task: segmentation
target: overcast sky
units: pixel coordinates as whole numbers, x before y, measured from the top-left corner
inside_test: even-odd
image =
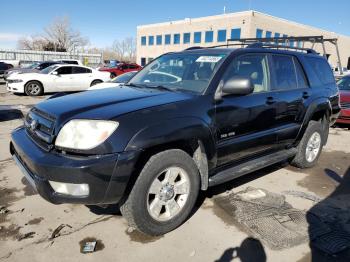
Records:
[[[212,15],[222,14],[225,5],[227,13],[252,9],[294,21],[321,28],[350,36],[350,20],[349,16],[350,0],[338,0],[334,1],[324,0],[295,0],[291,1],[279,0],[180,0],[173,1],[165,0],[146,1],[138,0],[129,1],[113,0],[94,1],[90,0],[51,0],[47,1],[31,0],[17,0],[13,1],[1,1],[0,48],[15,48],[17,39],[22,36],[40,34],[44,27],[52,21],[54,17],[66,15],[70,17],[73,27],[81,32],[84,36],[88,37],[92,46],[103,47],[112,45],[113,40],[136,35],[136,25],[182,19],[187,17],[191,18]]]

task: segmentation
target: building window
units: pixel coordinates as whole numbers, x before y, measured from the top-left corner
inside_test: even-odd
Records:
[[[191,34],[189,33],[184,33],[183,36],[183,43],[186,44],[190,43],[190,38]]]
[[[145,66],[146,64],[146,58],[145,57],[141,57],[141,66]]]
[[[280,37],[280,33],[277,33],[277,31],[274,35],[275,38],[279,38]],[[279,43],[276,39],[275,42],[277,45]]]
[[[283,38],[287,38],[288,36],[289,35],[283,34]],[[287,45],[287,41],[286,43],[287,40],[284,40],[283,45]]]
[[[149,36],[148,38],[148,42],[149,46],[155,45],[154,44],[154,36]]]
[[[146,45],[146,36],[142,36],[141,39],[141,45],[144,46]]]
[[[240,39],[241,37],[241,28],[233,28],[235,29],[231,29],[231,39]]]
[[[157,35],[156,38],[156,44],[158,45],[162,45],[162,35]]]
[[[218,30],[217,38],[217,42],[225,42],[226,40],[226,30]]]
[[[302,41],[298,41],[298,47],[301,48],[303,47],[303,42]]]
[[[205,41],[206,43],[210,43],[213,42],[213,31],[206,31],[205,34]]]
[[[256,38],[262,38],[263,34],[263,30],[261,29],[257,29],[256,32]]]
[[[194,43],[201,43],[201,32],[195,32],[194,35]]]
[[[180,34],[174,34],[174,36],[173,43],[176,44],[180,44]]]
[[[171,43],[171,36],[172,35],[168,34],[166,35],[165,36],[165,45],[170,45]]]
[[[290,40],[290,47],[294,47],[295,40],[294,42],[294,40]]]
[[[265,33],[266,38],[271,38],[272,36],[272,32],[270,31],[266,31],[266,35]]]

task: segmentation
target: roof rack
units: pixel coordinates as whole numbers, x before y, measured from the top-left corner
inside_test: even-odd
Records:
[[[303,36],[293,37],[295,36],[287,37],[259,38],[240,38],[228,39],[225,44],[206,47],[202,47],[198,46],[188,48],[187,50],[205,48],[214,48],[225,47],[238,46],[242,48],[273,48],[277,49],[298,51],[305,52],[309,54],[318,54],[314,49],[316,44],[322,44],[323,56],[328,59],[326,52],[325,43],[327,42],[332,44],[335,46],[338,59],[337,63],[341,76],[343,73],[340,58],[339,50],[337,42],[339,40],[336,38],[325,38],[321,35],[319,36]],[[306,43],[307,44],[312,46],[309,48],[305,47]],[[294,43],[299,43],[295,47]]]

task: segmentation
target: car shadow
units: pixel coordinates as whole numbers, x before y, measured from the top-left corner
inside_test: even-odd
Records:
[[[350,165],[343,177],[332,170],[328,169],[324,170],[325,174],[339,184],[331,194],[308,210],[306,216],[308,224],[309,239],[309,243],[311,251],[311,256],[310,261],[315,262],[328,262],[332,261],[342,262],[346,262],[350,261]]]
[[[226,249],[223,253],[220,258],[214,261],[216,262],[225,262],[236,261],[247,262],[265,262],[267,257],[263,246],[261,242],[257,239],[250,237],[246,238],[246,240],[245,238],[239,247],[234,247]]]

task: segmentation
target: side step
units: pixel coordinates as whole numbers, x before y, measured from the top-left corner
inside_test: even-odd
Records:
[[[294,147],[286,150],[280,151],[254,159],[236,166],[227,169],[220,172],[209,178],[209,186],[214,186],[231,180],[260,169],[277,163],[283,161],[296,155],[297,151]]]

